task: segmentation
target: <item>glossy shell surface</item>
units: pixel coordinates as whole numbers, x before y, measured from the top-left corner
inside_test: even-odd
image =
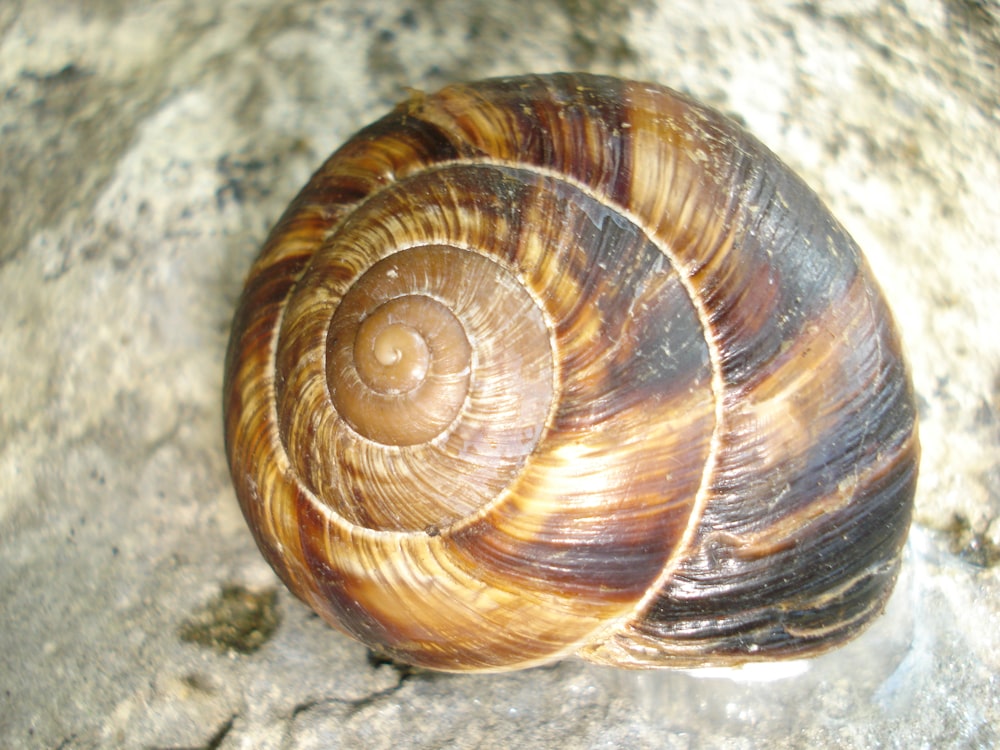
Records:
[[[913,394],[890,312],[855,243],[811,191],[757,140],[717,113],[664,87],[584,74],[495,79],[417,95],[351,138],[322,166],[280,219],[252,268],[235,319],[227,360],[224,404],[227,451],[237,494],[258,545],[285,584],[334,626],[389,656],[424,667],[448,670],[500,670],[532,666],[570,655],[631,667],[720,665],[812,655],[848,639],[882,609],[894,583],[911,513],[918,455]]]

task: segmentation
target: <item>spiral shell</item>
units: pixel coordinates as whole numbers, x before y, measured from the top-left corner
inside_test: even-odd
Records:
[[[911,513],[918,455],[913,394],[890,313],[855,243],[808,188],[757,140],[717,113],[660,86],[595,76],[565,74],[497,79],[416,95],[348,141],[318,170],[275,227],[249,275],[237,312],[226,364],[225,429],[231,472],[244,514],[264,555],[287,586],[335,627],[401,661],[442,670],[504,670],[541,664],[575,653],[594,661],[634,667],[719,665],[812,655],[856,634],[882,608],[894,584]]]

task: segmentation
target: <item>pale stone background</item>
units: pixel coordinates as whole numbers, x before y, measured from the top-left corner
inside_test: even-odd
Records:
[[[404,0],[368,3],[273,0],[1,0],[0,25],[0,746],[15,748],[518,748],[991,747],[1000,742],[1000,213],[1000,7],[995,0],[800,1]],[[402,97],[407,86],[430,90],[455,79],[580,68],[654,80],[688,91],[742,120],[817,188],[865,249],[901,323],[920,400],[924,461],[905,575],[886,617],[855,644],[769,682],[679,673],[631,674],[574,662],[502,677],[415,674],[367,659],[364,649],[330,630],[276,584],[244,527],[228,479],[221,442],[220,387],[229,320],[246,270],[269,226],[322,158],[351,133]],[[253,636],[212,629],[206,606],[231,626],[249,620]],[[225,601],[217,599],[230,586],[249,589]]]

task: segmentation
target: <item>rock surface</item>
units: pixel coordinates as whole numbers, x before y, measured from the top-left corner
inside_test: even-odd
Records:
[[[991,747],[1000,741],[1000,233],[1000,8],[994,0],[836,0],[824,3],[462,0],[368,4],[250,0],[70,3],[18,0],[0,5],[0,654],[0,739],[11,748],[645,747]],[[435,675],[385,665],[330,629],[279,586],[245,528],[229,482],[221,440],[220,389],[229,322],[247,267],[271,224],[318,163],[345,138],[414,88],[433,89],[457,79],[580,68],[656,81],[687,91],[741,120],[816,188],[864,248],[901,325],[920,400],[924,459],[905,574],[885,616],[857,642],[813,662],[766,674],[627,673],[571,662],[501,677]]]

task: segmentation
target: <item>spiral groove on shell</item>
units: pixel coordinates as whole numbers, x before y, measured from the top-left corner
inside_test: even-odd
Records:
[[[554,75],[491,80],[416,96],[356,135],[322,166],[277,224],[251,271],[234,323],[226,370],[226,442],[237,495],[260,548],[288,587],[336,627],[403,661],[446,670],[500,670],[542,663],[570,654],[625,666],[694,666],[813,654],[853,635],[882,608],[895,579],[910,517],[918,451],[912,391],[889,312],[855,244],[808,189],[764,147],[725,118],[663,87],[585,75]]]

